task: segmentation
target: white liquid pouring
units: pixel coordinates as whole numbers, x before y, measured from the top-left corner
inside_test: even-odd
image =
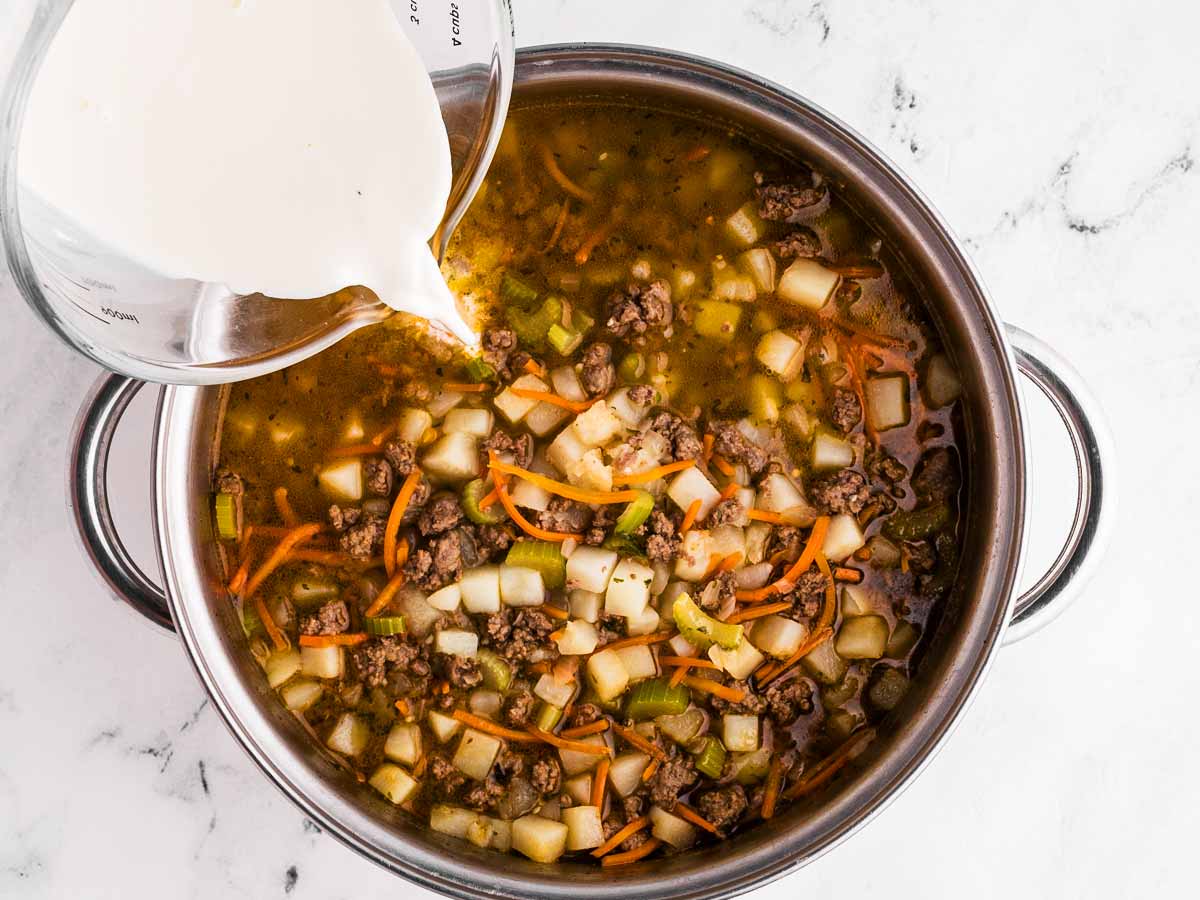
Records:
[[[239,293],[303,299],[324,296],[349,285],[365,285],[392,307],[440,322],[469,344],[475,341],[442,277],[427,243],[442,219],[452,182],[448,138],[430,78],[386,0],[75,0],[34,82],[19,146],[19,176],[24,185],[81,226],[141,264],[171,277],[223,283]]]

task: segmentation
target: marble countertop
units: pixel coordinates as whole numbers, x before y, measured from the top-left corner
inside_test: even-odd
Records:
[[[585,39],[656,44],[710,56],[763,74],[811,98],[858,129],[910,174],[966,240],[1004,316],[1050,342],[1077,365],[1106,405],[1122,462],[1120,518],[1105,566],[1079,601],[1047,629],[1003,652],[953,739],[917,782],[856,837],[798,873],[753,894],[756,900],[800,895],[960,897],[966,884],[974,898],[1182,896],[1195,890],[1188,859],[1200,824],[1200,787],[1185,771],[1200,750],[1200,725],[1192,712],[1200,671],[1188,655],[1200,638],[1195,591],[1174,568],[1189,556],[1197,487],[1185,473],[1199,435],[1200,311],[1190,280],[1200,203],[1197,13],[1186,4],[1069,0],[1021,6],[973,3],[734,0],[695,2],[516,0],[521,44]],[[98,369],[59,344],[15,297],[5,272],[0,287],[6,313],[0,340],[0,774],[0,896],[17,900],[66,897],[431,897],[365,862],[320,832],[263,778],[217,720],[180,648],[107,597],[76,543],[64,498],[64,467],[71,419]],[[1051,413],[1035,407],[1030,574],[1054,555],[1072,499],[1070,457]],[[139,558],[148,559],[148,398],[143,398],[119,435],[112,476],[126,533]]]

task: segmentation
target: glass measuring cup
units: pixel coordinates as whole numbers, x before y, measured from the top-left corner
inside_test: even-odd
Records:
[[[223,284],[167,277],[146,267],[108,246],[102,237],[87,233],[19,184],[17,151],[24,108],[38,67],[74,0],[10,0],[0,5],[0,223],[0,241],[18,289],[35,313],[69,344],[110,369],[146,380],[185,384],[216,384],[274,371],[324,349],[358,327],[387,318],[394,311],[368,291],[347,290],[309,301],[234,294]],[[438,257],[486,173],[501,132],[510,97],[515,53],[510,0],[387,0],[431,75],[449,136],[453,177],[446,214],[432,242]]]

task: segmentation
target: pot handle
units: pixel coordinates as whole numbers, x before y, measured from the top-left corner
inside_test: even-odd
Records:
[[[1045,395],[1059,414],[1068,433],[1076,457],[1078,489],[1075,513],[1069,534],[1053,563],[1034,585],[1017,598],[1004,643],[1009,644],[1023,639],[1055,619],[1080,594],[1101,560],[1115,520],[1117,506],[1115,452],[1107,424],[1097,400],[1072,366],[1042,341],[1017,326],[1006,325],[1019,371]]]
[[[82,546],[98,572],[114,595],[161,628],[173,633],[174,629],[164,590],[142,571],[124,546],[111,514],[107,488],[107,465],[112,439],[129,403],[146,382],[116,374],[106,374],[97,381],[82,405],[75,423],[69,462],[69,500]]]

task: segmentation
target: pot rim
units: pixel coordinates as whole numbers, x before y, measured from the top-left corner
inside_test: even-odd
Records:
[[[955,728],[983,680],[1006,630],[1024,551],[1025,434],[1015,358],[1001,322],[973,264],[936,210],[890,160],[837,118],[790,91],[741,70],[695,56],[653,48],[616,44],[571,43],[526,48],[518,52],[518,83],[561,68],[576,72],[619,72],[633,78],[708,82],[715,93],[772,104],[821,123],[829,132],[828,139],[853,151],[877,183],[884,182],[916,219],[911,223],[937,240],[940,261],[972,294],[976,353],[992,390],[986,400],[1008,427],[994,436],[999,481],[1009,488],[997,497],[989,555],[979,590],[987,589],[989,615],[967,620],[946,681],[887,741],[878,741],[863,758],[873,763],[831,790],[827,801],[780,838],[754,841],[748,831],[746,850],[724,847],[698,865],[663,861],[621,872],[606,871],[598,880],[492,855],[490,865],[386,830],[293,757],[242,681],[234,660],[220,650],[218,627],[202,598],[208,585],[190,546],[195,528],[180,490],[195,463],[194,417],[209,388],[167,386],[160,397],[154,446],[154,510],[158,555],[176,628],[201,680],[230,731],[268,777],[321,828],[358,853],[421,886],[453,897],[535,897],[546,900],[581,896],[643,900],[667,896],[693,898],[728,897],[764,885],[823,855],[873,818],[925,768]]]

